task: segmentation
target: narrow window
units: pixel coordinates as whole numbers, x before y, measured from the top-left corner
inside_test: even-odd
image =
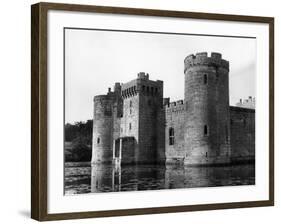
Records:
[[[246,127],[247,123],[246,118],[243,119],[244,127]]]
[[[204,125],[204,135],[207,136],[208,134],[208,126],[206,125]]]
[[[104,111],[104,115],[107,116],[111,116],[111,114],[112,116],[111,105],[106,105]]]
[[[207,84],[208,80],[207,74],[204,74],[204,84]]]
[[[145,89],[145,86],[142,86],[142,90],[144,93]]]
[[[151,106],[151,100],[148,100],[148,106]]]
[[[132,101],[130,101],[130,107],[132,107]]]
[[[97,138],[97,144],[101,143],[100,142],[100,138]]]
[[[226,141],[228,141],[228,136],[229,136],[228,132],[228,128],[226,124],[225,126],[226,136]]]
[[[174,145],[174,128],[169,128],[169,145]]]
[[[205,157],[208,157],[208,152],[206,152]]]
[[[132,114],[132,109],[130,109],[130,114]]]
[[[131,130],[132,126],[130,122],[129,125],[129,130]]]

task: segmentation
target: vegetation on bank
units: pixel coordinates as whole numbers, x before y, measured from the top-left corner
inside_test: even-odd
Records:
[[[86,122],[77,122],[73,124],[66,123],[65,128],[65,146],[64,150],[65,158],[65,162],[80,162],[89,161],[91,160],[92,142],[92,134],[93,120],[89,120]]]

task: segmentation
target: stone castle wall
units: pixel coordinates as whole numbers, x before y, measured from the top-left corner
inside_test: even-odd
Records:
[[[153,81],[149,80],[148,74],[143,73],[139,73],[137,79],[122,85],[122,97],[124,101],[123,104],[124,115],[121,121],[122,136],[130,136],[134,137],[136,141],[135,149],[135,163],[152,163],[157,162],[157,143],[158,138],[157,133],[158,125],[157,116],[160,110],[162,100],[163,92],[163,81]]]
[[[99,162],[107,163],[111,163],[112,153],[112,136],[113,132],[112,131],[114,126],[113,123],[113,108],[112,106],[114,102],[114,95],[110,94],[106,95],[101,95],[94,98],[94,118],[93,127],[93,138],[92,147],[93,147],[92,154],[92,163],[101,163]]]
[[[94,97],[94,115],[93,124],[92,157],[91,161],[93,164],[98,163],[111,163],[113,154],[113,143],[114,139],[118,139],[120,136],[120,132],[121,118],[123,115],[123,101],[121,97],[121,87],[120,83],[115,83],[114,89],[113,93],[109,87],[107,95],[99,95]]]
[[[185,123],[186,109],[186,105],[183,100],[180,100],[176,102],[167,103],[165,106],[166,124],[165,135],[166,163],[183,163],[184,161],[186,151],[185,142]],[[173,131],[173,136],[170,136],[170,132]]]
[[[182,163],[188,165],[198,165],[234,162],[244,160],[253,160],[255,155],[255,111],[236,107],[229,107],[229,63],[221,57],[220,53],[212,53],[210,57],[206,52],[185,57],[184,63],[185,83],[185,91],[184,100],[170,102],[168,98],[163,99],[163,81],[155,81],[149,80],[149,75],[142,72],[138,74],[138,78],[124,84],[116,83],[113,92],[109,89],[107,95],[95,96],[94,101],[93,144],[92,163],[111,163],[120,153],[122,149],[122,163],[168,163]]]
[[[126,137],[122,138],[122,164],[135,164],[136,162],[136,154],[135,156],[136,150],[135,151],[137,142],[135,138],[131,137]]]
[[[146,163],[157,162],[157,140],[158,142],[157,133],[158,125],[157,121],[157,117],[161,107],[163,99],[162,100],[163,92],[163,81],[157,81],[155,82],[147,80],[142,80],[141,84],[140,99],[139,122],[139,136],[140,140],[139,142],[141,150],[140,149],[140,154],[139,158],[141,163]]]
[[[136,143],[132,149],[131,147],[132,154],[130,154],[134,156],[134,161],[137,161],[139,156],[138,152],[139,144],[139,119],[138,121],[139,113],[139,99],[137,95],[137,81],[133,81],[122,85],[123,112],[123,116],[121,120],[121,137],[125,137],[128,136],[132,138],[133,138]]]
[[[230,139],[231,143],[231,158],[233,162],[250,161],[255,161],[255,110],[251,109],[235,107],[230,107],[230,117],[231,137]]]
[[[228,66],[228,62],[222,59],[220,54],[216,53],[212,53],[210,58],[206,53],[197,53],[199,54],[188,56],[185,60],[185,102],[187,106],[186,118],[185,139],[187,150],[185,160],[185,164],[227,163],[230,155],[229,137],[230,133],[229,120],[229,98],[228,75],[229,68]]]

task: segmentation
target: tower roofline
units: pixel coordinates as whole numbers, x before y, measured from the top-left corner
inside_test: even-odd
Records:
[[[163,92],[163,81],[159,80],[153,81],[154,80],[149,80],[149,76],[147,73],[141,72],[140,74],[139,72],[137,78],[126,83],[121,84],[121,95],[123,98],[127,98],[128,97],[133,96],[139,93],[143,93],[147,95],[156,96],[161,96],[163,95],[162,90]]]
[[[191,67],[203,65],[219,67],[221,67],[228,70],[229,72],[229,62],[226,60],[222,59],[222,55],[220,53],[212,52],[210,57],[208,57],[208,53],[206,52],[199,52],[201,53],[196,53],[196,55],[192,54],[188,56],[184,59],[185,70]]]
[[[122,83],[121,85],[121,89],[123,90],[129,87],[140,84],[145,83],[155,87],[158,86],[163,85],[163,81],[161,80],[150,80],[149,78],[149,74],[144,72],[140,72],[137,74],[137,78],[132,80],[125,83]]]

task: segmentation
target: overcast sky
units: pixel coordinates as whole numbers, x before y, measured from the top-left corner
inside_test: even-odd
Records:
[[[136,78],[138,72],[144,72],[149,73],[151,80],[164,80],[164,97],[170,97],[172,101],[183,99],[184,95],[184,59],[187,55],[199,52],[220,52],[223,58],[230,62],[230,104],[233,105],[241,98],[245,98],[256,95],[255,75],[256,71],[256,40],[249,38],[219,37],[186,35],[158,34],[104,31],[67,29],[65,32],[65,122],[72,123],[79,121],[85,121],[93,118],[93,98],[95,95],[106,94],[108,87],[112,88],[115,82],[125,83]]]

